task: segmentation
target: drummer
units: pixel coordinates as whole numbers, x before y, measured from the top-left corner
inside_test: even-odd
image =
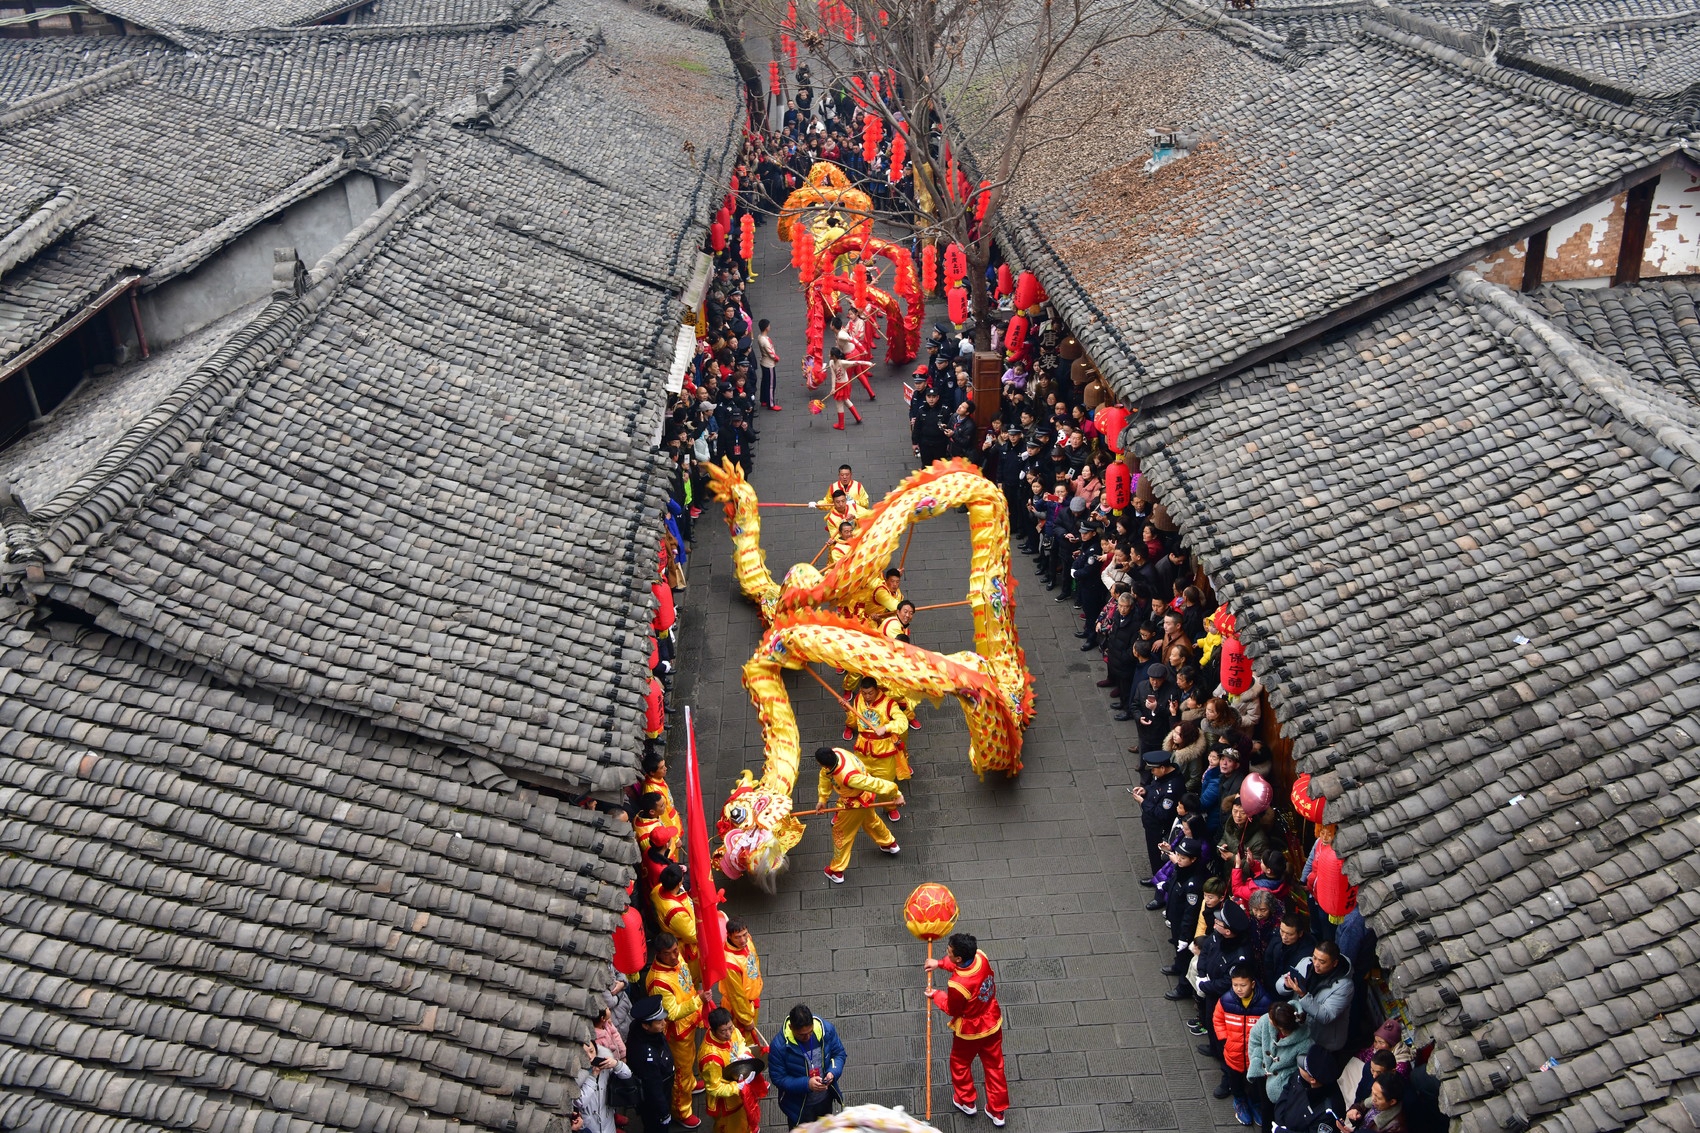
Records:
[[[745,1101],[746,1091],[756,1083],[755,1063],[743,1062],[751,1058],[751,1051],[734,1025],[731,1013],[724,1008],[717,1007],[710,1011],[707,1018],[708,1034],[701,1047],[699,1059],[706,1096],[707,1113],[714,1119],[716,1133],[752,1133]]]

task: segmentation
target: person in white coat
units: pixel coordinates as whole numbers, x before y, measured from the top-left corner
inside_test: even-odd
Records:
[[[619,1133],[609,1094],[610,1078],[630,1079],[631,1071],[625,1062],[615,1058],[606,1046],[585,1044],[585,1050],[590,1061],[582,1076],[579,1100],[579,1109],[583,1116],[585,1133]]]

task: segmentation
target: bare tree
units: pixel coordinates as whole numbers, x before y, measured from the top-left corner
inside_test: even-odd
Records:
[[[748,0],[747,19],[773,38],[786,33],[798,41],[830,89],[854,89],[863,112],[881,118],[886,138],[902,130],[917,192],[916,227],[924,243],[955,243],[964,249],[977,344],[984,348],[989,340],[987,269],[999,215],[1012,184],[1039,150],[1062,142],[1088,122],[1095,104],[1092,79],[1110,49],[1125,41],[1157,34],[1166,26],[1158,10],[1126,0]]]

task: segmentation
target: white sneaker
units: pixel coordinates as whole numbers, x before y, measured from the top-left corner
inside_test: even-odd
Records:
[[[1004,1127],[1006,1123],[1006,1119],[1005,1115],[992,1115],[988,1110],[988,1116],[993,1126],[999,1128]]]
[[[843,884],[845,879],[843,873],[831,870],[829,867],[823,871],[827,879],[834,884]]]
[[[895,841],[887,846],[876,847],[879,851],[886,854],[896,856],[900,851],[900,845]]]
[[[972,1116],[977,1113],[977,1106],[965,1105],[953,1098],[952,1103],[957,1109],[967,1115]]]

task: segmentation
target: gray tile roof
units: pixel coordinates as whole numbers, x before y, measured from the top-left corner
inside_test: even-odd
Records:
[[[1673,279],[1602,289],[1548,286],[1532,297],[1544,314],[1585,345],[1627,369],[1648,384],[1658,385],[1700,407],[1700,284],[1693,280]]]
[[[192,1128],[214,1133],[243,1131],[553,1129],[578,1093],[575,1077],[610,968],[611,939],[637,852],[624,822],[536,794],[463,753],[271,692],[235,689],[206,671],[102,632],[63,626],[0,629],[0,878],[7,896],[0,914],[0,1111],[13,1128]]]
[[[1005,237],[1019,260],[1036,269],[1050,294],[1122,397],[1135,400],[1164,396],[1281,349],[1290,337],[1395,285],[1412,286],[1465,262],[1518,228],[1592,195],[1610,195],[1620,179],[1682,149],[1675,126],[1426,41],[1404,30],[1371,22],[1359,37],[1292,73],[1284,72],[1185,126],[1201,139],[1195,152],[1148,175],[1140,170],[1149,152],[1125,132],[1121,160],[1005,216]]]
[[[503,66],[520,64],[539,47],[563,55],[582,41],[571,29],[531,24],[520,28],[325,27],[205,39],[195,52],[171,52],[160,61],[159,83],[183,94],[277,128],[310,131],[363,122],[383,107],[415,94],[433,109],[496,82]]]
[[[1136,418],[1134,451],[1235,616],[1302,769],[1315,773],[1396,992],[1425,1036],[1435,1038],[1443,1104],[1460,1133],[1536,1127],[1556,1133],[1598,1133],[1670,1118],[1665,1099],[1700,1075],[1700,1049],[1685,1039],[1700,1022],[1700,700],[1700,621],[1697,432],[1658,391],[1576,342],[1514,295],[1466,273],[1329,340]]]
[[[114,285],[147,273],[166,277],[195,265],[194,248],[204,255],[288,203],[318,189],[335,177],[340,153],[330,145],[273,131],[135,79],[134,68],[124,63],[49,90],[0,113],[0,163],[12,177],[52,194],[69,193],[83,218],[0,278],[0,367],[12,361]]]
[[[138,26],[169,35],[198,32],[232,32],[252,29],[286,27],[313,23],[355,7],[361,0],[183,0],[91,0],[90,7]]]
[[[41,558],[47,571],[34,593],[92,610],[106,626],[243,683],[278,689],[475,751],[506,765],[604,790],[631,780],[641,729],[652,547],[648,532],[666,498],[660,463],[644,446],[659,419],[661,382],[672,347],[670,295],[569,257],[417,188],[398,193],[368,225],[369,248],[347,253],[301,301],[276,302],[138,426],[136,449],[93,470],[12,537],[14,555]],[[163,466],[170,477],[138,512],[133,492]],[[190,437],[200,452],[180,464]]]
[[[0,39],[0,108],[146,53],[158,42],[144,37],[102,36],[50,36],[32,39]]]
[[[17,495],[0,495],[0,841],[0,1125],[52,1129],[193,1128],[219,1133],[364,1129],[411,1133],[563,1130],[636,853],[627,827],[531,789],[616,790],[636,778],[664,462],[651,452],[679,318],[678,291],[737,140],[738,101],[720,44],[624,7],[604,22],[485,31],[345,27],[198,39],[196,53],[137,36],[127,46],[153,113],[86,124],[134,146],[125,130],[204,135],[223,105],[251,131],[406,183],[311,271],[281,259],[269,301],[87,386],[0,462]],[[628,138],[658,96],[638,90],[640,68],[664,57],[672,33],[672,62],[703,52],[683,130],[653,130],[671,149],[621,152],[567,123],[576,97]],[[175,218],[227,176],[239,188],[248,163],[176,160],[199,151],[167,135],[156,152],[175,159],[134,176],[107,212]],[[56,238],[58,183],[33,173],[0,189],[0,249],[37,245],[26,269],[79,239],[103,214]],[[451,127],[446,103],[510,83],[503,69],[548,44],[569,57],[600,29],[593,67],[534,66],[484,126]],[[238,192],[196,237],[145,251],[177,271],[243,213]],[[101,143],[66,128],[82,102],[56,104],[62,142],[83,154]],[[336,135],[330,143],[267,127]]]

